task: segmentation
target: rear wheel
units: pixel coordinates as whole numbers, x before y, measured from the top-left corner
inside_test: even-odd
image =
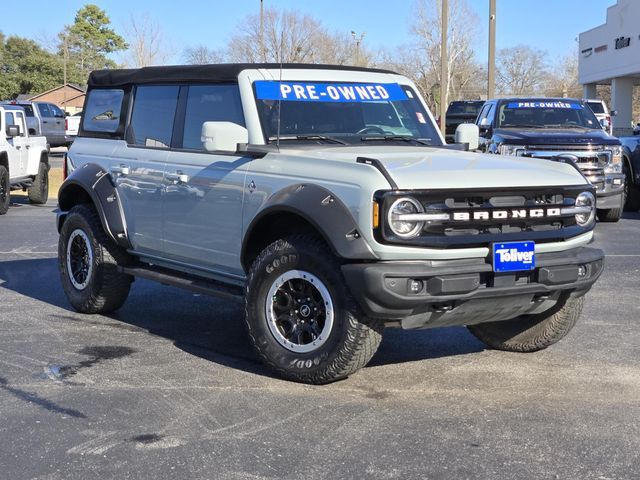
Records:
[[[74,308],[81,313],[108,313],[119,308],[127,298],[133,277],[117,271],[118,265],[128,263],[130,258],[126,251],[114,243],[105,233],[95,208],[91,205],[84,204],[73,207],[65,220],[60,233],[58,251],[60,277],[65,294]]]
[[[583,305],[583,297],[561,300],[551,310],[535,315],[524,315],[511,320],[468,325],[468,330],[482,342],[495,349],[516,352],[531,352],[543,349],[557,342],[567,335],[575,324],[581,313]]]
[[[367,364],[379,346],[383,324],[379,321],[365,317],[345,285],[338,262],[321,240],[311,235],[296,235],[276,241],[263,250],[251,266],[247,282],[246,301],[246,321],[252,343],[262,360],[284,378],[307,383],[322,384],[344,378]]]
[[[34,204],[43,204],[47,202],[48,198],[48,192],[49,182],[48,177],[49,167],[47,163],[43,161],[40,161],[38,172],[32,185],[28,189],[28,197],[30,202]]]
[[[9,173],[6,167],[0,164],[0,215],[3,215],[7,213],[10,203],[10,184]]]

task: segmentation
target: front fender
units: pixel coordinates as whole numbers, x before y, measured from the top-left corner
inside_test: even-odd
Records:
[[[69,210],[75,205],[89,202],[93,203],[97,211],[105,232],[119,245],[125,248],[132,248],[127,233],[126,223],[119,195],[111,177],[102,167],[96,164],[85,164],[70,175],[60,187],[58,195],[58,199],[60,210],[57,221],[58,233],[60,231]]]
[[[247,246],[255,230],[262,222],[283,212],[296,214],[306,220],[321,234],[337,256],[343,258],[369,260],[373,260],[377,258],[361,234],[358,224],[345,204],[334,194],[326,188],[312,184],[296,184],[287,187],[272,195],[249,225],[243,238],[241,260],[244,265],[246,258]]]

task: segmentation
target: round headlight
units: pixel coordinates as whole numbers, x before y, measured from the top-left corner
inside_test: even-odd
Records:
[[[581,192],[577,197],[575,203],[575,207],[588,207],[589,211],[578,213],[574,216],[578,225],[583,227],[587,226],[593,222],[595,215],[596,207],[595,199],[594,195],[590,192]]]
[[[394,234],[404,239],[412,238],[419,235],[424,226],[424,221],[411,220],[408,216],[423,213],[423,207],[417,200],[408,197],[404,197],[394,201],[389,210],[388,215],[388,224]]]

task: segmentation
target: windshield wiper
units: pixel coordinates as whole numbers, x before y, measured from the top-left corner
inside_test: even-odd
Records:
[[[419,144],[424,145],[433,146],[428,142],[431,140],[430,138],[420,139],[407,135],[385,135],[383,136],[364,136],[360,137],[362,142],[373,141],[396,141],[415,142]]]
[[[338,138],[330,136],[320,135],[298,135],[294,136],[280,136],[279,139],[280,141],[285,140],[314,140],[325,141],[338,144],[344,145],[348,145],[348,143]],[[277,141],[279,137],[275,136],[269,137],[269,141]]]
[[[566,123],[564,124],[549,124],[545,125],[545,128],[572,128],[587,129],[590,127],[587,127],[573,123],[574,124]]]
[[[503,124],[498,128],[544,128],[546,127],[542,125],[528,124]]]

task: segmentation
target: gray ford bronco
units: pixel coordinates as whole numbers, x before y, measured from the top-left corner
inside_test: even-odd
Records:
[[[91,75],[80,131],[66,159],[68,177],[59,191],[59,266],[62,285],[73,308],[84,313],[109,313],[124,304],[135,276],[244,302],[249,339],[262,360],[285,378],[308,383],[326,383],[345,377],[366,365],[378,348],[385,325],[411,329],[463,325],[492,348],[524,352],[542,349],[565,337],[580,315],[584,296],[603,271],[603,251],[586,246],[593,240],[595,209],[594,188],[570,163],[471,153],[456,145],[446,145],[414,83],[391,71],[321,65],[226,64],[95,71]]]

